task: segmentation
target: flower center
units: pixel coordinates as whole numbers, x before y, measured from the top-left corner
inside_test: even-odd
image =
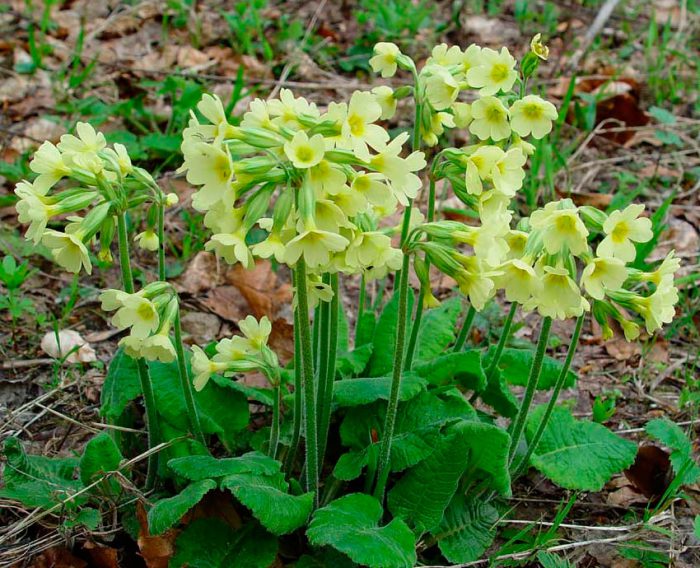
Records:
[[[311,148],[307,146],[301,146],[296,149],[296,156],[300,162],[310,162],[313,156],[313,153]]]
[[[503,64],[495,64],[492,68],[491,72],[490,77],[494,82],[500,82],[506,79],[508,75],[509,70],[507,65]]]
[[[500,122],[502,118],[503,114],[502,110],[495,106],[493,106],[488,109],[486,114],[489,121],[494,122]]]
[[[527,118],[532,120],[536,120],[542,117],[542,110],[540,106],[536,104],[526,104],[523,108],[523,113]]]
[[[624,222],[619,222],[621,223],[617,223],[611,234],[612,238],[616,243],[620,243],[625,241],[629,235],[630,231],[628,224]]]
[[[351,134],[357,137],[361,137],[364,133],[365,129],[363,120],[358,114],[353,114],[348,117],[347,121],[350,127]]]

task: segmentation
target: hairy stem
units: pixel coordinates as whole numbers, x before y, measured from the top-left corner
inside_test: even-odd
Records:
[[[471,305],[470,305],[466,314],[460,330],[453,348],[453,352],[459,352],[463,350],[465,344],[473,323],[476,313],[476,309]]]
[[[383,501],[385,490],[390,468],[390,458],[392,442],[399,399],[399,393],[403,364],[406,330],[407,305],[409,284],[408,279],[409,262],[410,258],[408,254],[404,253],[403,262],[399,283],[399,298],[395,350],[394,356],[391,388],[380,448],[377,480],[374,491],[374,495],[378,500]]]
[[[510,332],[514,318],[518,305],[516,302],[512,302],[504,324],[496,349],[486,373],[487,378],[491,378],[497,369],[504,349],[510,335]]]
[[[292,471],[298,450],[301,436],[302,416],[303,412],[302,385],[302,374],[300,328],[298,310],[295,310],[294,315],[294,402],[292,436],[291,442],[288,453],[285,460],[285,470],[289,475]],[[293,281],[297,281],[293,273]]]
[[[298,321],[300,332],[300,346],[302,369],[302,387],[304,394],[305,409],[304,432],[306,443],[306,480],[307,490],[313,491],[316,507],[318,503],[319,466],[318,461],[317,426],[317,412],[315,398],[313,356],[307,294],[307,284],[306,263],[302,255],[296,265],[296,286]]]
[[[560,393],[564,385],[577,348],[584,320],[584,314],[578,317],[574,331],[571,338],[564,364],[558,376],[545,410],[543,416],[523,458],[512,469],[512,477],[517,476],[528,463],[531,457],[535,452],[547,426],[557,402]]]
[[[269,442],[268,455],[274,459],[276,457],[279,444],[280,434],[280,410],[282,398],[282,393],[280,384],[274,387],[273,407],[273,411]]]
[[[146,362],[142,359],[137,359],[137,368],[144,401],[145,413],[145,423],[147,434],[147,442],[149,450],[155,447],[160,441],[160,431],[154,393]],[[130,262],[128,236],[125,213],[119,213],[117,217],[118,239],[120,263],[124,291],[128,293],[134,293],[134,285]],[[158,466],[158,453],[153,453],[148,457],[145,489],[149,490],[154,487],[156,479]]]
[[[164,197],[161,193],[158,204],[158,212],[157,235],[159,240],[158,253],[158,272],[160,281],[166,281],[165,260],[165,233],[164,229],[165,219],[165,210]]]
[[[330,424],[334,385],[335,380],[338,342],[338,330],[340,303],[339,292],[339,277],[337,273],[330,275],[330,283],[333,293],[329,308],[328,352],[325,374],[319,373],[319,380],[325,382],[324,397],[319,408],[319,464],[323,464],[326,450]]]
[[[178,369],[181,386],[185,400],[192,432],[197,440],[205,446],[206,442],[194,399],[193,387],[186,360],[182,337],[180,310],[178,305],[174,323],[175,346],[177,357]]]
[[[523,433],[529,412],[539,380],[546,350],[552,322],[550,316],[543,319],[535,355],[528,379],[524,396],[513,424],[511,435],[511,444],[509,450],[509,459],[511,463]]]

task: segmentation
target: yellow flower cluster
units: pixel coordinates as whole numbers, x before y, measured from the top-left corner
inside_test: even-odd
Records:
[[[170,331],[178,311],[178,300],[171,287],[163,282],[155,282],[148,285],[138,292],[130,294],[120,290],[110,289],[100,294],[101,307],[105,311],[115,311],[111,323],[120,330],[130,329],[130,333],[121,339],[119,344],[131,358],[140,358],[167,363],[174,361],[176,357],[176,351],[170,339]]]
[[[347,103],[330,103],[324,113],[313,104],[283,88],[278,100],[253,100],[239,127],[228,124],[220,99],[206,94],[197,108],[208,123],[203,123],[193,114],[183,139],[184,164],[179,171],[186,172],[187,180],[198,188],[192,199],[194,208],[205,213],[204,223],[213,234],[205,246],[227,262],[251,266],[255,258],[273,258],[292,267],[302,258],[313,275],[328,272],[363,273],[371,278],[383,276],[401,266],[401,252],[392,247],[389,235],[377,229],[379,219],[387,216],[416,196],[422,182],[415,173],[426,166],[423,154],[417,151],[403,158],[400,153],[409,135],[402,134],[391,140],[387,131],[377,122],[388,115],[386,92],[354,92]],[[267,239],[251,243],[251,230],[256,226],[267,231]]]
[[[108,148],[104,135],[87,123],[78,122],[75,134],[64,134],[57,146],[46,140],[35,153],[30,163],[30,169],[38,175],[33,182],[22,180],[16,186],[15,193],[19,198],[16,207],[20,223],[29,224],[25,237],[37,244],[41,242],[51,250],[54,260],[65,270],[76,273],[83,269],[89,274],[93,268],[88,248],[93,240],[100,240],[100,258],[111,259],[109,248],[114,232],[113,214],[127,206],[127,196],[123,189],[127,183],[135,181],[137,186],[146,187],[151,191],[156,187],[150,175],[143,169],[133,166],[125,147],[117,143]],[[67,216],[69,222],[63,232],[46,228],[51,219]],[[154,244],[153,236],[142,233],[138,239],[152,251]],[[59,191],[57,184],[65,178],[77,184]],[[83,218],[75,214],[83,210],[87,210]],[[171,204],[177,198],[170,197]]]
[[[193,346],[192,368],[195,375],[194,380],[194,389],[201,392],[213,374],[220,374],[224,375],[257,370],[262,371],[274,386],[279,382],[278,372],[279,364],[276,355],[267,345],[272,328],[271,323],[265,315],[258,321],[252,316],[248,316],[237,323],[244,336],[235,336],[221,340],[216,344],[214,356],[210,359],[204,351],[197,346]]]
[[[424,142],[429,146],[434,146],[446,128],[466,128],[481,141],[504,141],[513,134],[522,137],[530,136],[541,139],[551,131],[552,123],[557,117],[557,111],[553,104],[535,95],[521,97],[509,104],[513,97],[512,88],[521,80],[516,69],[516,61],[505,46],[499,51],[472,44],[463,50],[456,46],[441,44],[434,48],[430,57],[418,75],[419,97],[427,100],[421,116],[421,131]],[[384,77],[391,77],[397,70],[397,61],[403,56],[396,45],[383,43],[375,45],[375,55],[370,61],[373,69]],[[471,104],[459,101],[460,93],[471,89],[478,92],[479,98]],[[543,54],[545,49],[537,40],[538,53]]]

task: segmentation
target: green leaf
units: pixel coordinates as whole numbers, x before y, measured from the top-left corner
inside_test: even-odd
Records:
[[[438,528],[433,534],[438,543],[438,547],[447,560],[452,563],[467,563],[480,559],[484,553],[494,540],[496,533],[496,524],[499,518],[498,512],[494,506],[486,501],[476,501],[467,499],[464,495],[457,494],[448,507]]]
[[[676,116],[667,110],[660,107],[655,106],[651,106],[648,111],[656,120],[663,124],[671,125],[676,123],[677,120]]]
[[[499,367],[504,378],[509,384],[519,386],[526,386],[534,356],[534,351],[526,349],[505,348],[499,362]],[[541,390],[547,390],[553,387],[563,367],[563,361],[545,356],[537,388]],[[577,378],[575,373],[569,369],[564,385],[565,388],[573,386]],[[495,348],[489,349],[489,355],[493,354]]]
[[[692,484],[700,478],[700,468],[694,461],[692,444],[681,427],[666,418],[660,418],[650,421],[646,426],[646,430],[649,435],[671,449],[670,460],[675,474],[678,475],[684,470],[683,477],[681,483],[685,485]]]
[[[454,330],[462,309],[461,297],[453,297],[434,309],[427,311],[422,320],[417,341],[416,359],[419,361],[432,359],[442,353],[447,346],[455,340]]]
[[[280,471],[280,463],[268,456],[259,452],[250,452],[239,457],[218,459],[207,455],[181,457],[168,461],[168,467],[182,477],[194,481],[217,478],[240,473],[252,473],[260,475],[277,475]]]
[[[370,311],[364,311],[356,323],[355,342],[355,347],[357,348],[368,344],[372,344],[373,339],[377,323],[374,312]]]
[[[202,391],[194,393],[195,402],[198,409],[203,431],[208,434],[217,434],[224,444],[230,447],[234,446],[236,435],[249,424],[249,406],[246,396],[228,384],[230,381],[221,377],[214,376]],[[173,426],[183,431],[189,431],[189,422],[187,408],[178,377],[177,363],[150,362],[149,369],[154,388],[157,408],[160,414]]]
[[[276,538],[254,523],[249,523],[237,531],[220,519],[210,518],[201,518],[193,521],[179,534],[175,543],[175,553],[169,564],[169,568],[266,568],[274,563],[277,553],[278,546]]]
[[[567,409],[559,407],[554,410],[535,453],[531,459],[531,464],[552,481],[563,488],[598,492],[611,477],[629,467],[635,460],[637,447],[635,443],[621,438],[608,430],[604,426],[588,421],[577,421]],[[528,442],[532,439],[544,412],[544,406],[540,406],[529,416],[526,432]]]
[[[185,489],[175,496],[157,501],[155,505],[148,511],[148,523],[151,534],[155,535],[159,535],[171,528],[193,507],[203,498],[205,494],[216,487],[217,483],[212,480],[207,479],[191,483]]]
[[[696,515],[695,519],[694,520],[694,536],[698,539],[700,539],[700,515]]]
[[[374,331],[373,340],[373,352],[369,364],[369,376],[374,377],[379,377],[385,375],[390,374],[393,367],[393,361],[395,350],[399,296],[396,293],[385,306],[380,316]],[[412,313],[413,295],[409,295],[408,307],[407,308],[409,314]]]
[[[328,545],[345,554],[356,563],[373,568],[412,568],[416,564],[415,538],[408,526],[400,519],[394,519],[382,528],[378,524],[383,515],[382,507],[378,500],[368,495],[355,493],[343,497],[316,511],[307,531],[307,535],[311,543],[316,546]]]
[[[493,408],[499,414],[507,418],[512,418],[517,414],[519,406],[517,400],[513,395],[505,381],[499,370],[496,370],[487,381],[486,388],[478,394],[482,401]]]
[[[109,365],[101,393],[101,414],[110,419],[115,420],[120,417],[129,403],[139,397],[141,393],[141,388],[139,380],[136,361],[127,355],[121,347],[116,352]]]
[[[62,523],[65,528],[74,528],[79,526],[83,526],[90,530],[96,530],[100,524],[101,520],[101,515],[99,510],[91,507],[84,507],[79,510],[75,516],[67,519]]]
[[[156,151],[160,153],[169,154],[180,152],[179,151],[182,140],[181,135],[166,135],[159,133],[152,133],[141,137],[140,141],[142,146],[147,149]]]
[[[80,478],[83,484],[87,486],[105,473],[118,470],[120,464],[123,457],[112,437],[107,433],[101,433],[89,441],[80,460]]]
[[[510,491],[510,477],[508,471],[508,450],[510,438],[506,432],[495,426],[474,421],[463,420],[447,429],[447,435],[438,442],[435,450],[430,457],[411,469],[397,482],[388,495],[389,508],[393,514],[410,520],[421,530],[432,530],[439,524],[447,507],[455,494],[460,479],[467,468],[484,471],[492,486],[497,490],[507,495]]]
[[[436,357],[431,360],[414,365],[412,370],[431,384],[437,386],[443,386],[453,384],[455,380],[459,385],[468,390],[479,391],[483,390],[486,385],[486,377],[481,364],[481,353],[478,349],[459,352],[454,352]]]
[[[537,552],[537,559],[543,568],[571,568],[570,562],[565,558],[563,558],[553,553],[543,551]]]
[[[373,344],[367,343],[349,352],[341,354],[338,358],[336,367],[339,375],[344,378],[347,378],[358,375],[364,371],[372,354]]]
[[[73,509],[87,501],[89,495],[85,493],[73,498],[69,499],[83,487],[82,482],[73,478],[79,461],[75,458],[51,458],[43,456],[27,455],[16,437],[8,437],[4,443],[2,453],[7,461],[4,466],[3,477],[4,487],[0,488],[0,498],[17,501],[30,508],[49,508],[65,500],[67,509]]]
[[[367,466],[369,458],[367,451],[358,452],[356,451],[351,451],[340,456],[333,470],[333,476],[337,479],[343,481],[351,481],[358,478],[362,473],[363,469]]]
[[[277,473],[273,475],[265,475],[249,472],[245,472],[225,476],[220,483],[221,488],[228,489],[240,502],[251,510],[253,514],[267,530],[276,535],[287,534],[297,529],[305,524],[313,508],[313,491],[297,496],[288,494],[288,485],[282,473]]]
[[[335,382],[333,397],[336,404],[341,407],[356,406],[369,404],[378,400],[388,400],[391,388],[392,376],[346,379]],[[409,400],[424,390],[426,381],[417,375],[409,372],[403,374],[399,391],[399,401]]]

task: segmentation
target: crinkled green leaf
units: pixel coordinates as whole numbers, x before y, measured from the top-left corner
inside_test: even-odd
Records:
[[[244,505],[251,510],[256,519],[269,531],[276,535],[286,534],[297,529],[305,524],[313,508],[313,493],[311,492],[296,496],[288,494],[288,486],[283,474],[265,475],[249,472],[227,475],[220,482],[221,487],[230,491]]]
[[[372,354],[373,344],[367,343],[349,352],[346,352],[339,355],[336,366],[338,374],[343,378],[347,378],[361,374],[365,369]]]
[[[466,563],[478,560],[492,543],[496,535],[496,526],[499,516],[495,507],[487,501],[475,500],[469,500],[463,495],[457,494],[447,508],[438,528],[433,532],[433,536],[437,541],[440,550],[447,560],[452,563]]]
[[[519,386],[526,386],[534,356],[534,351],[529,349],[505,348],[499,361],[499,368],[503,377],[509,384]],[[545,356],[537,388],[541,390],[547,390],[553,387],[559,376],[564,364],[563,360]],[[571,387],[575,384],[577,377],[573,371],[568,370],[564,384],[565,388]],[[495,347],[489,349],[489,355],[493,354]]]
[[[356,322],[355,343],[356,349],[367,344],[372,344],[377,322],[376,317],[373,311],[365,310]]]
[[[400,519],[394,519],[383,527],[378,526],[384,512],[378,500],[366,494],[355,493],[343,497],[316,511],[307,530],[309,541],[316,546],[328,545],[345,554],[356,563],[373,568],[412,568],[416,564],[415,538],[408,526]]]
[[[104,474],[109,472],[118,470],[120,464],[123,457],[119,449],[111,436],[107,433],[101,433],[90,440],[86,446],[83,454],[80,460],[80,478],[84,485],[88,485]]]
[[[168,467],[178,475],[193,481],[211,478],[216,478],[239,473],[253,473],[261,475],[277,475],[281,469],[281,463],[260,452],[250,452],[238,457],[218,459],[207,455],[195,456],[189,456],[173,459],[168,462]]]
[[[114,420],[120,417],[129,403],[139,397],[141,393],[141,389],[137,367],[137,362],[126,354],[123,349],[119,348],[114,355],[109,365],[106,377],[101,390],[101,415]]]
[[[508,471],[508,449],[510,438],[506,432],[495,426],[475,421],[463,420],[451,426],[437,443],[435,451],[426,459],[408,471],[395,485],[389,493],[388,500],[389,507],[393,514],[409,520],[421,530],[432,530],[439,524],[447,507],[455,494],[460,479],[467,468],[484,471],[490,485],[495,489],[507,495],[510,491],[510,477]]]
[[[493,408],[499,415],[509,418],[514,417],[518,411],[518,403],[516,398],[514,397],[500,371],[496,370],[488,379],[486,387],[479,395],[482,401]]]
[[[375,327],[372,341],[373,345],[373,352],[369,364],[369,376],[374,377],[380,377],[391,373],[393,366],[396,338],[399,295],[395,293],[384,308]],[[408,313],[412,313],[413,295],[409,293],[408,300]]]
[[[455,328],[462,309],[461,297],[453,297],[441,303],[439,307],[430,310],[425,313],[421,322],[417,343],[416,356],[416,361],[424,361],[432,359],[442,353],[455,339]]]
[[[367,451],[350,451],[340,456],[333,470],[333,476],[337,479],[343,481],[351,481],[360,477],[364,468],[368,465],[369,456]]]
[[[184,515],[202,499],[207,492],[215,488],[218,484],[214,481],[209,479],[205,479],[200,481],[194,482],[189,485],[177,495],[157,501],[153,507],[148,511],[148,522],[150,533],[154,535],[158,535],[173,527]]]
[[[339,407],[348,407],[369,404],[378,400],[388,400],[391,388],[392,376],[380,377],[345,379],[335,382],[333,395],[334,401]],[[425,389],[426,381],[417,375],[409,372],[402,375],[399,391],[399,401],[405,401],[411,399]]]
[[[68,518],[63,523],[64,528],[74,528],[79,526],[83,526],[90,530],[96,530],[100,524],[101,520],[101,515],[99,510],[91,507],[83,507],[73,516]]]
[[[614,434],[602,425],[588,421],[577,421],[569,410],[559,407],[554,410],[534,455],[531,459],[531,464],[552,481],[563,488],[598,492],[611,477],[629,467],[635,460],[637,449],[636,443],[624,439]],[[532,439],[544,412],[544,406],[539,406],[529,417],[526,430],[528,442]]]
[[[672,422],[666,418],[661,418],[650,421],[646,426],[646,430],[649,435],[671,449],[670,461],[675,474],[678,475],[684,470],[682,484],[686,485],[691,484],[700,479],[700,467],[694,462],[692,443],[680,426]]]
[[[169,563],[169,568],[267,568],[275,562],[278,546],[277,539],[255,523],[249,523],[240,529],[234,529],[222,520],[213,518],[195,519],[179,534],[175,543],[175,553]]]
[[[478,349],[459,352],[451,352],[414,365],[412,370],[432,384],[438,386],[445,386],[455,382],[467,390],[482,391],[486,385],[486,377],[481,364],[481,353]]]

